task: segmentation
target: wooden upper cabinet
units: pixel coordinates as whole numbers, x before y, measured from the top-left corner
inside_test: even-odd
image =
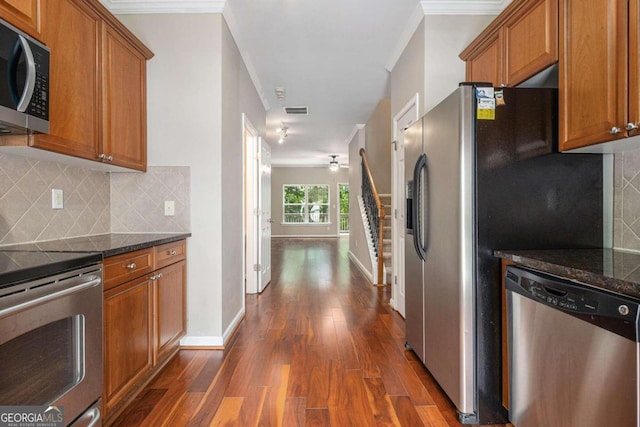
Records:
[[[504,72],[507,86],[514,86],[524,81],[533,75],[558,61],[558,0],[541,0],[530,2],[505,23],[503,29],[504,51]]]
[[[37,134],[30,136],[8,137],[0,140],[0,145],[28,145],[54,152],[136,170],[146,171],[147,152],[146,141],[146,61],[154,54],[141,42],[97,0],[39,0],[32,3],[40,12],[40,39],[51,49],[49,102],[50,134]],[[8,4],[20,5],[26,12],[32,0],[0,0],[0,13],[3,17]]]
[[[41,0],[0,0],[0,16],[6,21],[38,39],[40,38],[41,24]],[[48,1],[44,0],[45,4]]]
[[[103,110],[102,133],[103,149],[108,161],[116,165],[146,171],[146,58],[129,44],[122,36],[107,25],[103,25]]]
[[[557,0],[514,0],[459,56],[466,62],[466,81],[490,81],[496,86],[515,86],[519,84],[558,61],[558,13]]]
[[[100,148],[100,69],[96,66],[100,61],[100,18],[97,13],[83,3],[70,0],[43,1],[43,14],[45,18],[43,28],[43,42],[51,49],[50,74],[50,134],[35,134],[32,144],[39,148],[97,161]],[[61,28],[70,29],[62,32]]]
[[[625,127],[628,122],[628,87],[629,79],[627,62],[629,49],[629,22],[634,21],[633,26],[637,32],[637,0],[630,1],[633,5],[630,10],[636,10],[636,16],[630,21],[626,3],[618,0],[593,0],[588,2],[561,0],[560,7],[560,40],[559,89],[560,149],[565,150],[583,147],[598,143],[626,137],[628,135]],[[637,37],[636,46],[630,48],[634,51],[636,74],[637,81]],[[629,93],[630,98],[635,96],[636,111],[638,100],[636,83],[635,88],[636,95]]]
[[[485,41],[482,45],[466,62],[466,80],[476,82],[489,82],[496,86],[501,86],[503,82],[503,69],[502,65],[503,49],[503,45],[501,36],[502,32],[498,31],[491,37]]]

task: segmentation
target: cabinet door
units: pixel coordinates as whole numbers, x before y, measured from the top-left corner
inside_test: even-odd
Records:
[[[146,59],[129,43],[111,27],[105,24],[103,34],[104,39],[103,90],[103,150],[110,162],[117,165],[142,171],[146,170]]]
[[[560,0],[560,15],[559,108],[560,150],[567,150],[627,136],[624,131],[613,135],[609,132],[615,127],[623,128],[626,124],[627,110],[627,18],[626,3],[618,0],[602,0],[582,1]]]
[[[526,5],[504,25],[504,41],[505,45],[504,66],[505,79],[508,86],[515,86],[558,61],[558,13],[557,0],[539,0]]]
[[[503,55],[502,40],[502,30],[499,30],[482,45],[481,49],[466,61],[466,80],[476,82],[491,82],[495,86],[501,86],[503,83],[502,60]]]
[[[156,355],[154,359],[156,363],[169,355],[178,348],[179,340],[185,333],[186,324],[185,319],[185,309],[186,261],[183,260],[157,271],[154,285],[156,334],[155,351]]]
[[[44,149],[94,160],[98,158],[100,139],[99,82],[100,72],[97,66],[99,61],[100,23],[99,17],[83,3],[70,0],[43,1],[43,41],[51,49],[50,72],[50,133],[46,135],[38,134],[33,139],[32,145]]]
[[[105,374],[104,379],[104,395],[106,402],[105,407],[108,412],[152,369],[152,341],[153,325],[151,316],[152,300],[152,283],[148,278],[144,277],[129,282],[105,292],[104,297],[104,352],[105,356],[104,365]]]
[[[629,88],[628,92],[629,112],[629,124],[637,127],[629,131],[629,136],[634,136],[640,134],[638,127],[640,124],[640,21],[640,0],[629,0]]]
[[[40,0],[0,0],[0,16],[9,23],[39,39],[40,27]]]

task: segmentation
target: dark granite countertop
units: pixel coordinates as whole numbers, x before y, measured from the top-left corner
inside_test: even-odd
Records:
[[[512,261],[523,266],[581,282],[599,288],[640,299],[640,254],[611,249],[568,249],[566,250],[501,250],[493,252],[495,256]]]
[[[120,254],[180,240],[190,237],[192,233],[147,233],[143,234],[111,233],[105,234],[47,241],[5,246],[0,246],[0,251],[26,251],[33,252],[37,251],[58,252],[96,252],[101,253],[103,257],[108,257]]]
[[[29,251],[12,251],[2,250],[0,253],[0,294],[12,291],[3,291],[2,289],[27,280],[32,280],[95,264],[102,262],[102,255],[98,253],[85,252],[81,253]]]

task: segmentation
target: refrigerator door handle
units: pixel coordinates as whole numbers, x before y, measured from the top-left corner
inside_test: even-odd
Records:
[[[414,225],[414,231],[413,235],[414,245],[419,258],[423,261],[426,260],[426,248],[422,239],[422,224],[423,218],[421,210],[421,207],[423,203],[423,193],[421,176],[424,171],[426,174],[427,157],[423,152],[419,157],[415,165],[414,170],[413,201],[412,213]],[[425,212],[427,211],[426,206],[426,199],[425,202]]]

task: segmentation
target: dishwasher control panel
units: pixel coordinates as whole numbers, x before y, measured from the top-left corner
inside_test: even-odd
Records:
[[[505,281],[506,290],[516,293],[584,320],[593,324],[618,333],[631,339],[636,339],[640,335],[639,302],[623,296],[585,284],[557,277],[544,273],[516,266],[508,266],[506,270]]]
[[[528,278],[522,278],[520,285],[523,289],[528,290],[530,294],[540,300],[544,301],[550,305],[556,306],[565,310],[573,311],[583,313],[598,313],[599,303],[595,300],[591,300],[585,299],[584,295],[561,290],[546,286],[535,280]]]

